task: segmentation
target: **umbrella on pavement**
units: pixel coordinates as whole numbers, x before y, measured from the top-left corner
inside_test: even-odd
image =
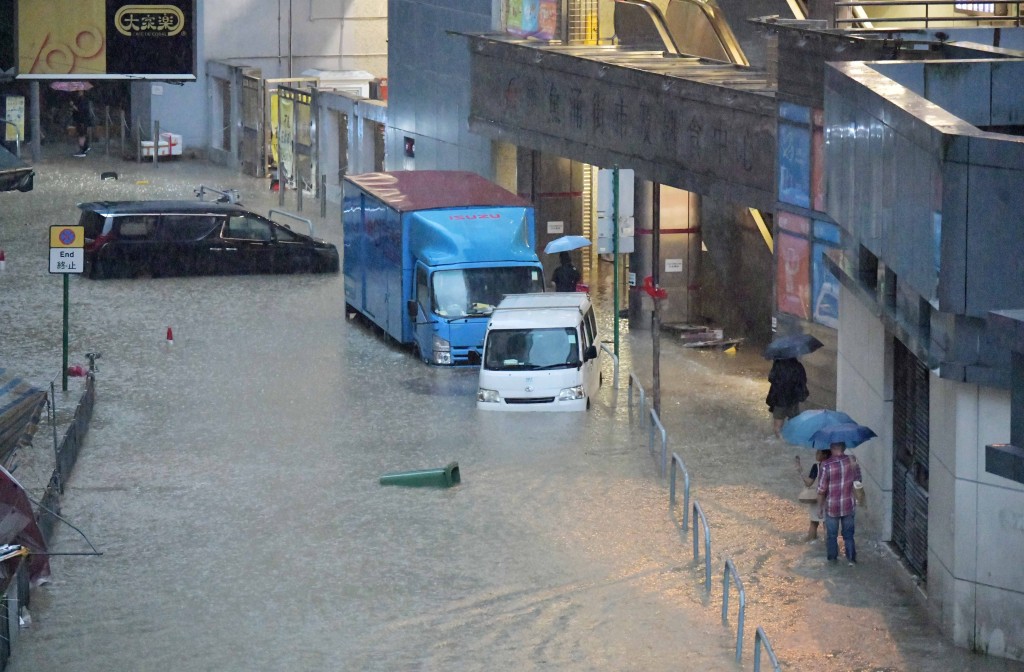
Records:
[[[545,253],[551,254],[552,253],[565,252],[589,246],[593,243],[587,237],[576,235],[567,235],[551,240],[544,248]]]
[[[90,82],[75,80],[77,81],[58,81],[50,84],[50,88],[54,90],[69,92],[82,91],[87,91],[94,87]]]
[[[793,358],[813,352],[822,347],[823,343],[816,338],[808,334],[794,334],[776,339],[767,346],[763,354],[764,358],[772,360]]]
[[[827,409],[815,409],[802,412],[786,421],[783,426],[781,432],[783,439],[792,444],[809,448],[814,448],[811,438],[816,432],[828,426],[854,422],[852,418],[845,413],[840,411]]]
[[[826,450],[834,443],[843,443],[848,448],[853,448],[876,436],[875,432],[869,428],[854,422],[826,426],[814,433],[811,437],[813,447],[820,450]]]

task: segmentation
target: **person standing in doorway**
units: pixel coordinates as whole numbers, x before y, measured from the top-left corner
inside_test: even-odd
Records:
[[[768,377],[770,386],[766,401],[773,418],[773,428],[776,438],[781,438],[781,431],[784,421],[795,416],[799,413],[799,404],[808,398],[807,379],[806,372],[802,364],[796,358],[775,359]]]
[[[74,156],[81,158],[86,156],[90,150],[89,137],[90,130],[94,123],[94,114],[91,101],[86,97],[85,92],[80,90],[72,102],[72,120],[75,126],[77,138],[78,148]]]
[[[838,538],[840,530],[844,541],[844,552],[850,566],[856,564],[855,531],[855,515],[856,501],[854,495],[854,482],[861,479],[860,467],[855,459],[845,454],[845,443],[831,443],[829,457],[820,464],[818,485],[817,489],[819,514],[825,521],[826,533],[826,553],[828,562],[836,562],[838,558]]]
[[[560,260],[560,265],[554,271],[552,278],[556,292],[574,292],[581,277],[579,271],[572,263],[571,258],[568,252],[561,252],[559,256]]]

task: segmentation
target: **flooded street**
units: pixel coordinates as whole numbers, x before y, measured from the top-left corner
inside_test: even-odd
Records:
[[[693,351],[666,340],[661,353],[662,415],[671,450],[683,456],[713,533],[712,594],[705,596],[703,564],[693,564],[691,536],[681,536],[668,510],[668,487],[648,449],[648,434],[627,405],[628,372],[632,367],[650,390],[650,332],[623,333],[619,391],[606,355],[602,393],[589,413],[565,414],[480,413],[475,407],[476,371],[430,368],[344,312],[343,276],[330,274],[118,280],[70,279],[70,364],[87,363],[84,353],[98,350],[97,401],[87,441],[62,500],[62,515],[85,533],[102,556],[54,555],[51,582],[32,590],[31,625],[21,630],[10,671],[91,672],[118,670],[490,670],[643,671],[752,669],[754,629],[764,626],[786,670],[1021,670],[1024,666],[956,650],[932,628],[900,581],[892,555],[858,526],[861,564],[853,569],[825,567],[823,548],[802,543],[807,523],[791,465],[794,448],[772,439],[764,399],[768,366],[755,352]],[[81,382],[60,393],[62,279],[47,270],[48,225],[77,223],[77,201],[134,198],[190,198],[197,185],[239,189],[244,204],[259,213],[279,205],[264,183],[196,162],[141,165],[96,157],[39,164],[34,192],[0,194],[0,243],[8,258],[0,279],[0,363],[44,388],[56,379],[58,407],[75,405]],[[735,664],[736,591],[728,625],[720,620],[724,559],[732,557],[744,582],[747,606],[742,666]],[[385,473],[440,467],[458,461],[462,483],[449,489],[386,487],[377,481]],[[49,477],[50,426],[44,424],[15,474],[36,498]],[[321,221],[318,203],[307,198],[306,211],[320,236],[342,246],[336,204]],[[63,553],[90,550],[75,530],[61,525],[50,550]],[[611,340],[611,310],[605,305],[602,338]],[[109,168],[122,174],[117,182],[98,179]]]

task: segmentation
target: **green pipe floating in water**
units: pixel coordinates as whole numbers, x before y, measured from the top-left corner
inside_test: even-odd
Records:
[[[446,467],[442,468],[404,472],[398,472],[382,475],[379,480],[380,485],[398,485],[410,487],[450,487],[461,482],[458,462],[451,462]]]

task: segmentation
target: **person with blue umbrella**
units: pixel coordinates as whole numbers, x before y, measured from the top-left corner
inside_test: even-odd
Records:
[[[854,483],[861,480],[861,470],[855,459],[845,454],[847,443],[841,432],[834,435],[828,434],[830,427],[815,433],[816,441],[829,440],[829,457],[820,464],[817,490],[819,514],[825,522],[826,536],[826,557],[831,564],[838,561],[838,538],[840,530],[844,541],[844,552],[850,567],[856,564],[855,530],[855,521],[856,499],[854,493]]]

